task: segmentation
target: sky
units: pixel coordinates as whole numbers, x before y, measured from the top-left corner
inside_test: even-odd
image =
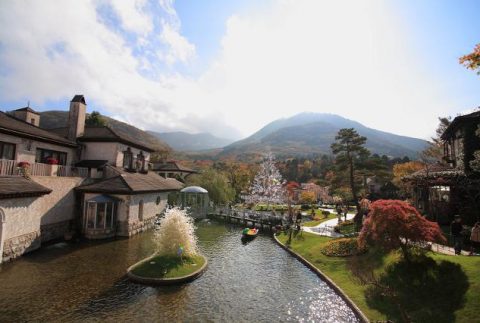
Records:
[[[0,2],[0,110],[9,110],[29,105],[36,110],[67,110],[71,99],[76,94],[86,95],[88,113],[95,110],[146,130],[165,131],[209,132],[220,137],[238,139],[249,135],[275,119],[288,117],[305,111],[335,113],[379,130],[426,139],[434,134],[438,116],[455,116],[480,106],[480,76],[458,64],[458,58],[471,52],[480,39],[480,1],[472,0],[263,0],[188,0],[89,0],[81,1],[65,0],[21,1],[5,0]]]

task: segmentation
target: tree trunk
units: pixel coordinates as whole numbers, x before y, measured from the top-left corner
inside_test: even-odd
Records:
[[[352,194],[352,197],[354,201],[354,203],[357,208],[357,214],[359,209],[359,204],[355,186],[354,175],[354,168],[353,159],[348,152],[347,156],[349,161],[349,172],[350,186]]]

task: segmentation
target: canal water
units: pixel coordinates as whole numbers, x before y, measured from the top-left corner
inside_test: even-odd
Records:
[[[289,321],[312,322],[358,322],[354,314],[338,295],[314,274],[280,247],[268,235],[260,236],[245,245],[241,241],[241,228],[212,222],[197,224],[197,233],[201,250],[209,259],[209,267],[203,275],[193,282],[182,286],[160,287],[149,287],[129,282],[125,276],[125,269],[153,252],[152,232],[142,234],[132,238],[105,242],[83,242],[75,244],[60,243],[43,248],[12,262],[0,265],[0,322],[48,321],[75,322],[83,321],[139,322],[278,322]]]

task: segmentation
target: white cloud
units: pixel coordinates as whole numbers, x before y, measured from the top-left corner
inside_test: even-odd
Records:
[[[122,27],[126,30],[131,31],[137,34],[145,36],[153,30],[153,23],[152,19],[151,14],[147,12],[146,8],[147,4],[147,0],[124,0],[118,1],[110,1],[110,4],[119,17],[121,22]]]
[[[99,18],[98,6],[107,3],[102,1],[46,1],[4,1],[0,6],[0,64],[4,67],[0,76],[0,93],[4,100],[30,99],[40,103],[48,100],[69,99],[74,93],[83,93],[113,115],[146,129],[157,130],[184,130],[194,132],[209,131],[219,136],[237,137],[239,128],[246,135],[275,119],[304,111],[333,112],[364,123],[369,126],[401,134],[428,137],[436,126],[436,115],[446,115],[453,103],[437,90],[434,82],[425,76],[401,24],[395,21],[395,14],[384,1],[294,1],[280,0],[267,8],[229,17],[218,57],[197,77],[187,77],[176,72],[176,64],[189,65],[196,56],[196,48],[181,32],[181,23],[171,0],[160,0],[156,3],[143,1],[111,1],[112,8],[119,18],[122,28],[139,36],[134,44]],[[157,4],[162,12],[148,12]],[[144,71],[151,71],[156,77],[146,77]]]
[[[168,65],[171,65],[179,61],[186,64],[189,60],[195,56],[195,46],[189,42],[186,38],[181,35],[178,30],[175,30],[173,26],[167,23],[162,23],[162,32],[160,38],[166,45],[167,43],[169,49],[166,54],[161,55],[160,57],[167,62]]]

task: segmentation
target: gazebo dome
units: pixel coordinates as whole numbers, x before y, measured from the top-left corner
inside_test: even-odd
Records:
[[[201,187],[197,186],[190,186],[185,188],[180,191],[182,193],[197,193],[208,194],[208,191]]]

